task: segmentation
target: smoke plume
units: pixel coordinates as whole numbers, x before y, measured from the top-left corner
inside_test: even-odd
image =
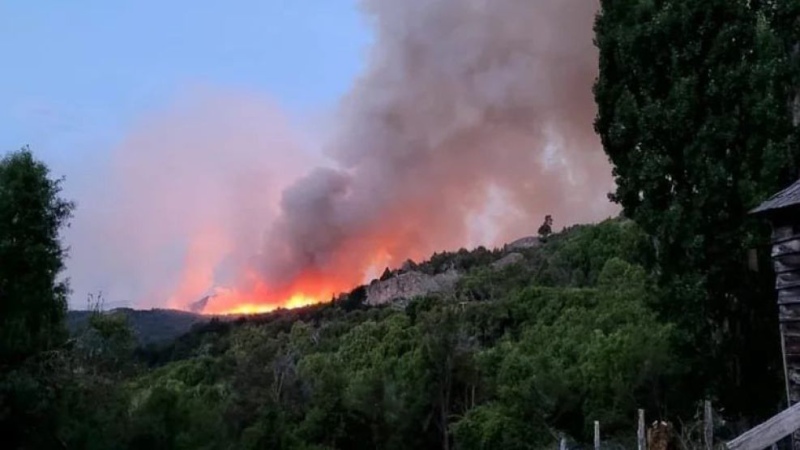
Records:
[[[365,70],[339,105],[331,138],[324,144],[328,165],[309,171],[279,192],[278,182],[262,185],[271,175],[256,172],[289,164],[272,159],[298,146],[290,141],[264,145],[262,135],[236,134],[214,147],[198,128],[170,129],[153,136],[195,136],[189,141],[129,142],[131,148],[157,148],[169,155],[155,168],[147,158],[127,163],[125,171],[150,171],[164,185],[156,199],[128,203],[129,212],[150,211],[142,221],[156,220],[151,229],[163,239],[142,243],[142,247],[162,245],[179,233],[193,237],[180,282],[172,292],[173,306],[183,307],[219,282],[213,274],[226,257],[236,261],[231,287],[209,302],[206,312],[245,310],[240,304],[298,304],[329,299],[331,294],[359,285],[370,270],[399,264],[406,259],[422,259],[434,251],[457,248],[471,243],[471,225],[479,216],[496,233],[489,245],[536,232],[545,214],[552,214],[559,225],[596,220],[615,213],[605,194],[613,189],[609,165],[591,125],[596,112],[591,90],[598,66],[592,28],[598,0],[364,0],[361,5],[376,35]],[[274,121],[243,126],[232,123],[243,118],[231,116],[221,123],[214,117],[199,120],[211,129],[238,131],[273,127]],[[230,170],[242,163],[241,153],[251,172],[251,185]],[[190,217],[191,229],[170,229],[169,217]],[[134,200],[141,186],[134,185],[128,196]],[[176,177],[181,177],[182,188],[175,189]],[[192,173],[180,170],[188,164]]]
[[[260,269],[266,283],[279,291],[292,292],[296,280],[311,271],[320,279],[359,281],[353,277],[363,273],[381,255],[387,264],[397,264],[406,258],[420,258],[437,249],[456,248],[468,239],[468,218],[485,206],[491,188],[497,188],[517,211],[519,220],[501,221],[502,237],[533,232],[544,213],[553,213],[562,223],[593,219],[610,210],[604,195],[611,189],[609,168],[591,126],[595,111],[590,88],[596,72],[596,55],[592,43],[592,21],[598,3],[584,0],[417,1],[367,0],[362,4],[374,25],[377,39],[366,72],[342,103],[340,124],[328,151],[340,168],[314,171],[284,191],[279,217],[269,231]],[[555,157],[548,161],[548,149]]]
[[[233,91],[193,88],[178,97],[170,108],[156,112],[139,124],[111,154],[94,181],[82,189],[75,219],[67,237],[71,246],[69,270],[75,295],[82,296],[89,292],[102,291],[112,305],[186,307],[189,302],[205,295],[217,284],[234,283],[249,266],[266,226],[274,217],[282,188],[319,160],[301,148],[300,140],[280,112],[269,99]]]

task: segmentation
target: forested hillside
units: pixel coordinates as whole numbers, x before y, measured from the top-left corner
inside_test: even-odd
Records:
[[[105,334],[93,347],[109,350],[92,363],[92,374],[73,377],[76,403],[69,405],[68,416],[76,419],[64,430],[75,445],[110,448],[432,448],[453,445],[459,448],[523,448],[552,446],[559,431],[583,441],[590,435],[592,419],[602,418],[608,438],[632,439],[632,411],[647,406],[654,414],[667,405],[690,407],[694,399],[682,399],[679,390],[669,388],[678,367],[670,349],[673,326],[659,322],[649,306],[658,291],[641,265],[647,240],[633,222],[617,219],[593,226],[578,226],[553,236],[543,246],[525,251],[524,260],[498,271],[487,262],[472,264],[452,296],[417,298],[404,307],[367,307],[358,299],[361,288],[333,303],[230,322],[212,321],[166,346],[133,352],[133,346],[120,344],[124,327]],[[485,250],[438,255],[439,263],[480,260]],[[95,324],[102,330],[109,318],[98,314]]]
[[[68,224],[75,205],[62,197],[61,182],[26,148],[0,159],[0,432],[4,447],[19,449],[534,449],[555,448],[562,434],[578,446],[589,444],[594,420],[602,421],[604,447],[634,448],[636,409],[645,408],[648,420],[670,420],[684,449],[694,448],[697,405],[706,398],[717,404],[715,436],[723,442],[786,407],[768,224],[747,211],[798,178],[800,105],[800,0],[601,0],[595,28],[599,73],[593,90],[598,109],[595,128],[612,165],[617,189],[609,197],[623,208],[620,216],[597,224],[574,226],[551,235],[535,248],[465,250],[436,254],[414,268],[429,277],[454,269],[460,274],[454,288],[404,301],[369,302],[367,285],[320,305],[242,318],[193,323],[197,316],[181,318],[180,332],[157,326],[159,337],[143,343],[125,312],[88,312],[69,335],[65,311],[69,284],[61,276],[68,252],[58,233]],[[384,280],[398,275],[387,270]]]
[[[206,321],[208,319],[201,315],[182,311],[162,309],[138,310],[127,308],[117,308],[106,313],[111,314],[117,314],[125,316],[138,345],[146,346],[152,344],[162,344],[170,341],[189,331],[193,325]],[[67,316],[67,328],[71,334],[81,334],[90,324],[90,318],[96,311],[100,309],[98,304],[96,309],[68,311]]]

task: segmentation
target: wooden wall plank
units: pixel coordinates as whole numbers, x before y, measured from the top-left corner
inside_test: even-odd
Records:
[[[775,257],[781,255],[795,253],[800,251],[800,239],[793,239],[785,241],[779,243],[775,243],[772,247],[771,257]]]
[[[796,430],[800,429],[800,403],[785,410],[726,444],[727,450],[763,450],[779,440],[791,434]]]

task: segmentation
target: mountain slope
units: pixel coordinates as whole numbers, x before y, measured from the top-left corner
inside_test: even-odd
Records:
[[[108,313],[121,313],[125,315],[140,345],[156,344],[170,341],[187,332],[196,324],[207,321],[208,317],[188,312],[164,309],[138,310],[127,308],[119,308],[108,311]],[[91,311],[69,311],[67,315],[67,323],[69,331],[74,334],[87,324]]]

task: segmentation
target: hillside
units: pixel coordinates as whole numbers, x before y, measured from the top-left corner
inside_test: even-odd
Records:
[[[436,254],[423,263],[410,263],[325,304],[226,321],[214,319],[165,344],[138,350],[138,368],[130,368],[118,393],[121,402],[86,414],[119,417],[115,422],[96,417],[101,424],[95,434],[118,440],[121,432],[129,442],[159,442],[162,448],[438,448],[443,439],[452,439],[458,448],[529,448],[554,446],[553,436],[563,431],[579,442],[589,439],[593,417],[602,417],[607,440],[628,439],[634,410],[662,406],[667,385],[676,372],[670,349],[672,329],[649,309],[655,290],[644,267],[648,253],[645,237],[633,223],[615,218],[597,225],[574,226],[538,245],[510,246],[495,251],[483,248]],[[369,297],[377,285],[385,293],[411,273],[418,280],[445,274],[459,274],[452,286],[423,295],[370,302]],[[693,403],[670,388],[670,406],[682,408]],[[170,413],[168,432],[158,427]]]
[[[524,267],[531,264],[541,243],[538,237],[529,236],[518,239],[498,249],[491,250],[481,247],[471,250],[463,249],[453,252],[434,253],[429,260],[418,263],[409,260],[399,268],[391,269],[387,268],[382,277],[339,297],[335,302],[348,303],[351,297],[355,299],[363,292],[366,297],[357,301],[373,306],[389,304],[404,306],[415,297],[432,296],[453,296],[465,275],[482,269],[498,271],[515,266]],[[128,308],[116,308],[106,312],[110,314],[121,314],[126,317],[139,345],[164,344],[188,332],[196,324],[207,322],[213,317],[193,312],[163,309],[139,310]],[[86,326],[91,311],[71,310],[67,316],[67,326],[71,333],[75,334]],[[236,316],[217,318],[224,321],[240,319]],[[207,297],[197,302],[198,306],[209,298]],[[558,242],[562,238],[557,235],[553,238]],[[272,314],[262,314],[258,317],[268,317]]]
[[[189,331],[193,325],[209,320],[205,316],[182,311],[162,309],[138,310],[127,308],[119,308],[108,311],[109,314],[121,314],[125,316],[138,343],[142,345],[166,343]],[[87,325],[91,311],[69,311],[67,315],[67,325],[71,334],[75,334]]]
[[[800,177],[800,1],[564,0],[475,2],[363,0],[309,10],[309,4],[169,7],[81,8],[12,8],[7,35],[5,136],[25,146],[0,157],[0,436],[8,449],[239,450],[522,450],[642,448],[642,415],[649,425],[647,449],[684,450],[748,447],[799,448],[800,434],[781,431],[800,400],[800,315],[791,300],[800,292],[797,236],[800,205],[780,201],[781,209],[759,210],[758,206],[786,196]],[[247,268],[266,269],[255,277],[268,288],[186,299],[189,312],[117,310],[64,313],[70,290],[84,292],[100,278],[157,291],[164,273],[174,273],[176,286],[193,287],[225,268],[229,279],[250,278]],[[417,250],[443,248],[482,222],[501,231],[534,226],[543,212],[569,222],[618,213],[620,217],[551,234],[552,216],[547,214],[537,237],[525,236],[501,248],[454,249],[428,257]],[[352,287],[384,251],[427,257],[386,269],[378,279]],[[258,315],[210,317],[202,312],[256,310],[246,301],[255,294],[272,304],[321,304]],[[103,303],[90,296],[90,311]]]

